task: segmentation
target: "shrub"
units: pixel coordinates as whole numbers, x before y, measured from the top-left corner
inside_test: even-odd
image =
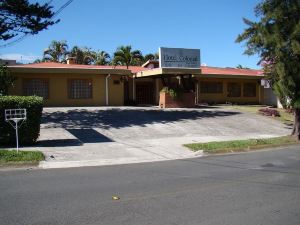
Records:
[[[280,114],[278,110],[270,108],[262,108],[258,110],[260,114],[265,115],[263,116],[267,116],[280,117]]]
[[[169,93],[172,98],[174,99],[178,98],[177,99],[181,97],[184,91],[184,89],[179,86],[175,87],[169,88],[167,87],[165,87],[160,91],[163,92]]]
[[[34,96],[0,96],[0,145],[9,145],[15,143],[15,131],[11,125],[5,121],[5,109],[12,109],[25,108],[27,111],[27,120],[23,122],[23,123],[19,130],[19,143],[27,145],[32,144],[36,142],[39,136],[41,119],[43,107],[43,98]]]

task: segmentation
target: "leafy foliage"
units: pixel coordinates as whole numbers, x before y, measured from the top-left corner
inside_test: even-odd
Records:
[[[297,102],[300,101],[300,19],[300,0],[265,0],[256,6],[255,11],[256,15],[260,17],[260,22],[253,22],[245,18],[244,21],[248,27],[243,33],[239,35],[236,41],[239,42],[246,41],[247,48],[245,54],[251,55],[255,54],[259,54],[261,59],[260,62],[264,69],[265,73],[272,82],[273,86],[282,93],[291,100],[293,106],[295,107]]]
[[[107,52],[103,51],[98,51],[97,53],[96,51],[95,58],[95,64],[98,65],[106,65],[110,64],[110,60],[111,58],[109,54]]]
[[[1,13],[0,22],[0,40],[8,40],[21,34],[35,34],[60,21],[59,20],[53,21],[52,18],[54,14],[52,7],[48,4],[41,5],[38,3],[32,4],[27,0],[0,0],[0,9]]]
[[[251,69],[249,67],[245,67],[240,64],[237,64],[239,65],[235,67],[238,69]]]
[[[260,62],[264,69],[264,72],[271,82],[273,88],[285,105],[287,105],[287,99],[290,100],[291,107],[295,107],[295,117],[294,126],[292,134],[297,136],[300,140],[300,55],[300,0],[265,0],[256,6],[255,11],[256,14],[260,19],[257,23],[244,18],[244,21],[248,27],[243,33],[239,35],[236,41],[239,42],[246,41],[246,49],[245,54],[252,55],[258,53],[261,59]]]
[[[81,48],[77,46],[74,46],[68,55],[70,57],[74,57],[76,65],[77,64],[82,64],[89,65],[93,64],[100,65],[108,65],[110,62],[110,56],[107,52],[103,51],[97,51],[99,52],[94,51],[90,48],[86,47]]]
[[[280,114],[278,110],[270,108],[262,108],[258,110],[259,113],[266,116],[280,117]]]
[[[143,61],[143,57],[141,51],[137,50],[132,50],[132,48],[129,44],[128,46],[119,46],[114,54],[113,64],[116,65],[124,65],[128,68],[130,65],[134,66],[138,65],[142,65]]]
[[[161,92],[165,92],[170,94],[170,95],[173,99],[177,99],[181,97],[184,92],[184,90],[181,86],[177,86],[175,87],[164,87],[161,91]]]
[[[15,144],[15,132],[11,125],[5,121],[5,109],[12,109],[23,108],[27,109],[27,119],[22,125],[19,130],[19,140],[21,144],[30,144],[34,143],[38,139],[40,131],[40,126],[43,107],[43,100],[41,97],[31,96],[2,96],[0,99],[0,145],[9,144]]]
[[[48,48],[44,50],[44,61],[57,62],[65,62],[66,60],[66,56],[68,53],[68,46],[66,41],[62,40],[63,41],[52,41]]]
[[[13,86],[14,82],[16,79],[15,77],[10,74],[6,66],[4,65],[0,65],[0,96],[8,95],[8,89]]]
[[[158,60],[159,58],[159,57],[158,53],[153,54],[151,53],[147,54],[144,56],[144,62],[147,62],[149,60]]]

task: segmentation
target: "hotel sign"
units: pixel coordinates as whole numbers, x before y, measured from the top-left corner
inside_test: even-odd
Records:
[[[200,68],[200,49],[195,49],[175,48],[170,48],[160,47],[159,50],[159,59],[160,67],[163,68]]]

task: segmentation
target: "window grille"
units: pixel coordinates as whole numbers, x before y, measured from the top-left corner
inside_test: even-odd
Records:
[[[256,97],[256,83],[244,83],[243,90],[243,96],[246,97]]]
[[[234,82],[230,82],[227,87],[228,95],[226,96],[231,97],[241,97],[241,84],[239,83]]]
[[[222,94],[223,92],[223,83],[221,82],[202,81],[200,83],[200,91],[201,93],[210,94]]]
[[[23,82],[23,92],[25,96],[30,96],[34,95],[42,97],[45,99],[48,99],[49,97],[49,84],[48,80],[44,79],[25,79]]]
[[[69,80],[68,85],[68,94],[70,99],[88,99],[92,98],[92,80],[88,79],[75,79],[73,80]]]

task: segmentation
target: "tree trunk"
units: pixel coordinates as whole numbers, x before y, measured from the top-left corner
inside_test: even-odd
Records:
[[[297,137],[298,140],[300,140],[300,109],[296,108],[294,113],[295,117],[294,122],[294,126],[292,134],[293,136]]]

